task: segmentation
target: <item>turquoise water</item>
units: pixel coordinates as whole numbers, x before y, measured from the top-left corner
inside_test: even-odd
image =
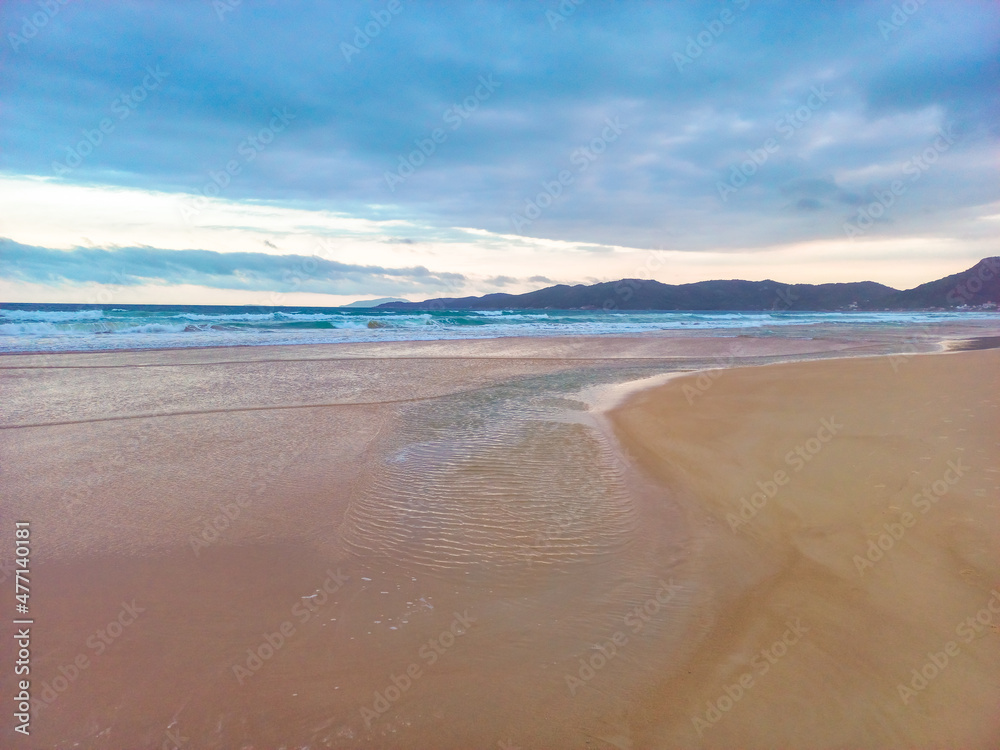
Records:
[[[758,334],[777,326],[823,324],[846,322],[855,325],[890,326],[967,321],[971,319],[999,320],[998,313],[920,312],[853,313],[847,312],[709,312],[658,311],[611,312],[586,310],[406,311],[350,308],[201,306],[5,304],[0,305],[0,351],[13,352],[89,350],[248,345],[392,341],[567,335],[635,334],[667,330],[692,330],[755,329]]]

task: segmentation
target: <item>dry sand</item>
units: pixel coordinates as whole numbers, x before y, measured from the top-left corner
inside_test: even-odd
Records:
[[[997,636],[986,627],[906,706],[895,687],[952,637],[957,621],[982,609],[997,578],[996,351],[774,365],[782,361],[937,349],[940,339],[984,332],[953,325],[931,331],[791,330],[764,337],[645,336],[3,356],[0,461],[3,481],[2,528],[31,521],[32,690],[36,708],[29,740],[13,734],[9,710],[0,721],[3,747],[408,747],[753,747],[996,746]],[[863,576],[851,560],[911,496],[961,458],[972,468]],[[725,521],[728,508],[786,464],[783,457],[833,415],[845,427],[736,534]],[[797,616],[810,629],[700,738],[691,721]],[[691,369],[770,365],[675,380],[630,399],[607,420],[586,402],[607,385]],[[13,540],[0,550],[5,601],[13,597]],[[14,695],[13,670],[3,668],[0,691]]]
[[[1000,350],[803,363],[726,371],[700,392],[695,378],[683,378],[635,397],[613,417],[622,437],[644,468],[675,493],[693,527],[704,530],[695,587],[702,592],[707,626],[692,653],[643,700],[636,747],[902,747],[1000,748],[1000,388]]]

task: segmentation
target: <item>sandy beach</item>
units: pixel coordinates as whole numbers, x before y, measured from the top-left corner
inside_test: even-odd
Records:
[[[997,350],[948,351],[944,341],[997,335],[995,324],[915,330],[789,329],[780,335],[579,337],[0,356],[4,397],[0,428],[4,529],[28,520],[32,537],[32,692],[36,713],[27,747],[354,748],[997,747],[1000,660],[1000,550]],[[13,593],[13,543],[2,549],[4,590]],[[933,675],[919,679],[928,661],[945,660]],[[17,694],[12,674],[3,674],[4,694]],[[623,386],[659,384],[624,396]],[[9,711],[1,728],[11,738]]]
[[[1000,741],[1000,685],[995,678],[1000,671],[1000,403],[995,382],[1000,350],[890,358],[879,357],[781,365],[724,372],[702,392],[684,390],[698,384],[688,377],[638,396],[614,415],[620,433],[643,467],[674,492],[701,540],[694,586],[705,594],[703,637],[674,674],[665,677],[646,699],[638,747],[995,747]]]

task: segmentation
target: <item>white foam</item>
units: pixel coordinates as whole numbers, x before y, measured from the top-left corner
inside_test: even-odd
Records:
[[[38,321],[61,322],[96,320],[103,318],[104,314],[103,310],[54,311],[34,310],[0,309],[0,318],[12,321]]]
[[[53,324],[44,322],[32,322],[28,323],[0,323],[0,336],[33,336],[59,333],[59,330]]]
[[[272,313],[259,313],[261,314],[249,313],[202,314],[196,313],[181,313],[170,316],[173,318],[195,321],[212,321],[216,322],[229,321],[255,321],[274,320],[276,314]]]
[[[148,310],[121,311],[111,315],[99,310],[64,311],[0,309],[0,351],[17,352],[75,350],[137,349],[159,347],[222,346],[500,338],[511,335],[524,337],[655,333],[662,330],[719,331],[716,335],[735,335],[743,329],[766,331],[789,325],[844,324],[892,329],[925,322],[940,323],[961,320],[999,320],[997,312],[814,313],[760,312],[738,313],[693,312],[513,311],[472,311],[360,313],[328,312],[206,313]],[[373,319],[383,325],[373,328],[367,326]]]

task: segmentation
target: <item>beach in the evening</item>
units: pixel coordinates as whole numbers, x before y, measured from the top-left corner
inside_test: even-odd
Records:
[[[984,0],[833,3],[477,2],[127,3],[3,0],[0,9],[0,650],[0,750],[999,750],[1000,732],[1000,131],[997,127],[999,4]]]

